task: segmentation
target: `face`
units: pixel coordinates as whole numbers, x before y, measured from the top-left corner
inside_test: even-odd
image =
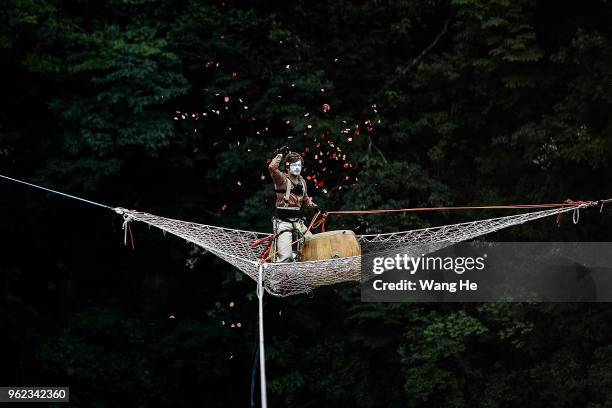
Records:
[[[293,175],[297,176],[301,173],[302,167],[301,161],[296,161],[298,162],[290,163],[289,166],[289,173]]]

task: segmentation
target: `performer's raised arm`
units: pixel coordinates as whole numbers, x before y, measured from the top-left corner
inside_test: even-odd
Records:
[[[268,168],[273,181],[276,186],[281,186],[284,182],[284,177],[279,169],[280,163],[283,157],[283,154],[278,154],[270,161]]]

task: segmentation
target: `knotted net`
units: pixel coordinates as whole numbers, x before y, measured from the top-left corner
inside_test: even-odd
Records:
[[[400,252],[417,255],[430,253],[459,242],[469,240],[499,230],[531,221],[573,211],[576,223],[579,209],[593,205],[589,202],[560,207],[456,224],[391,233],[356,235],[363,252],[382,254]],[[120,208],[114,208],[115,212],[123,216],[126,235],[128,222],[139,221],[182,238],[201,247],[229,263],[256,281],[265,247],[251,245],[254,241],[269,237],[270,233],[265,233],[225,228],[173,219],[142,212]],[[263,263],[263,285],[270,294],[281,297],[309,292],[318,287],[351,281],[359,281],[361,276],[361,256],[353,256],[323,260],[285,263]]]

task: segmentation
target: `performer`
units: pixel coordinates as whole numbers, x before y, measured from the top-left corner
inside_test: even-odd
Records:
[[[290,262],[295,260],[292,245],[294,232],[301,238],[312,235],[305,225],[303,209],[308,208],[318,211],[322,211],[307,194],[306,182],[300,174],[302,169],[303,159],[299,153],[289,152],[284,158],[282,153],[277,154],[270,163],[268,168],[274,184],[276,195],[276,211],[272,219],[273,223],[273,232],[276,238],[275,245],[277,254],[275,262]],[[278,170],[282,159],[284,163],[286,172]]]

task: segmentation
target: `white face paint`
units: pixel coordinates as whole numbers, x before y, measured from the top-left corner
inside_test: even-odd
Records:
[[[291,163],[289,166],[289,173],[293,175],[297,176],[301,173],[302,167],[301,162],[299,161],[297,162]]]

